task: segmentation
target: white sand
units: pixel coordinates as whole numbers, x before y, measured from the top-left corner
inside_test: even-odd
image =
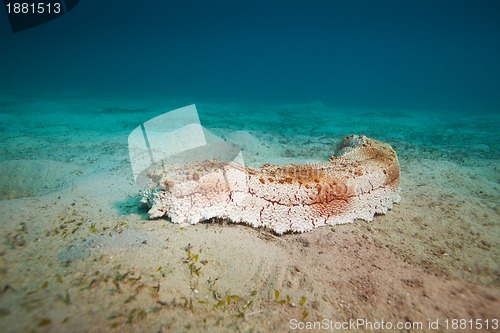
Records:
[[[451,119],[431,113],[387,112],[331,109],[320,104],[285,106],[198,105],[202,124],[219,136],[241,141],[245,158],[250,165],[326,160],[342,137],[356,132],[390,143],[398,153],[402,168],[402,202],[386,215],[377,217],[373,223],[363,222],[277,237],[267,231],[218,221],[190,226],[174,225],[165,220],[150,221],[138,201],[138,193],[128,159],[127,136],[140,123],[183,104],[160,101],[126,101],[90,99],[34,98],[0,96],[1,175],[0,230],[3,237],[0,249],[0,316],[4,332],[33,331],[42,332],[165,331],[287,331],[291,319],[315,321],[325,318],[340,321],[363,318],[373,321],[410,322],[451,319],[500,319],[500,200],[498,139],[499,117],[480,116]]]

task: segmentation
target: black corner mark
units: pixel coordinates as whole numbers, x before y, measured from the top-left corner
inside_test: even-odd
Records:
[[[18,32],[43,24],[56,18],[62,15],[75,7],[79,0],[56,0],[38,1],[16,0],[4,0],[5,8],[13,32]]]

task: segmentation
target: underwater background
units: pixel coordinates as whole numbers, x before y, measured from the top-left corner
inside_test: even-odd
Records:
[[[453,332],[452,320],[466,319],[466,331],[498,331],[500,307],[500,6],[499,0],[442,1],[179,1],[81,0],[62,17],[30,29],[12,33],[4,6],[0,11],[0,316],[3,332],[214,332],[285,332],[327,318],[339,324],[359,319],[405,324],[395,332]],[[372,222],[358,220],[350,224],[322,227],[303,234],[289,233],[282,235],[217,218],[195,225],[173,224],[166,218],[151,220],[140,202],[141,193],[132,173],[128,137],[134,129],[159,115],[195,103],[203,126],[218,137],[239,144],[246,165],[257,168],[266,163],[291,164],[328,161],[344,136],[358,133],[390,144],[397,153],[401,170],[401,202]],[[365,325],[355,331],[372,332]]]
[[[422,1],[209,1],[111,1],[83,0],[69,12],[59,18],[34,28],[13,34],[10,29],[4,12],[0,25],[0,37],[3,47],[0,66],[0,86],[3,91],[30,92],[81,90],[104,95],[149,97],[153,96],[197,102],[298,103],[317,101],[336,107],[361,108],[393,108],[417,110],[425,109],[453,114],[457,112],[498,112],[500,101],[500,2],[493,0],[466,1],[462,0]]]

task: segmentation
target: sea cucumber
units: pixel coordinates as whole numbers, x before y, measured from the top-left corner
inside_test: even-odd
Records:
[[[284,166],[266,165],[256,169],[237,163],[229,163],[216,160],[207,160],[199,162],[174,163],[153,167],[148,170],[149,186],[143,193],[143,200],[150,208],[148,213],[150,218],[158,218],[166,215],[175,223],[187,222],[193,224],[212,218],[220,218],[227,219],[235,223],[245,223],[254,227],[265,227],[279,234],[290,231],[295,232],[305,232],[321,226],[349,223],[357,219],[372,221],[375,214],[384,214],[396,203],[400,201],[400,167],[396,153],[389,144],[370,139],[362,135],[352,135],[343,139],[338,149],[338,156],[332,156],[328,162],[305,164],[293,164]]]

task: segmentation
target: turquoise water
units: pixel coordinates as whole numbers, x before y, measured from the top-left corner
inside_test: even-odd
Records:
[[[90,0],[80,2],[73,10],[57,19],[34,28],[13,34],[6,20],[0,20],[0,38],[3,48],[0,65],[0,87],[3,91],[31,93],[48,92],[58,94],[68,91],[85,91],[105,96],[128,97],[156,97],[186,100],[186,104],[203,102],[276,103],[301,103],[320,102],[332,107],[384,109],[426,110],[450,113],[498,113],[500,104],[500,19],[500,3],[494,0],[470,1],[355,1],[315,1],[311,2],[289,1],[219,1],[206,3],[197,1],[105,1]]]

